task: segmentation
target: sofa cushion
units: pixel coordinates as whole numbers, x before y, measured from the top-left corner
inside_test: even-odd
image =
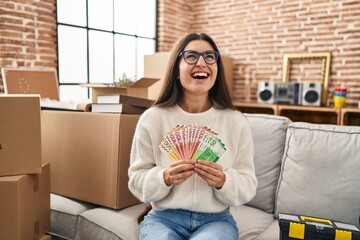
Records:
[[[138,216],[145,210],[146,204],[141,203],[130,207],[119,210],[116,210],[102,207],[93,209],[87,211],[82,213],[79,221],[77,233],[75,239],[80,240],[86,239],[87,240],[97,240],[101,239],[114,240],[138,240],[139,229],[137,221]]]
[[[78,222],[79,216],[82,213],[87,210],[95,207],[96,205],[91,204],[77,200],[75,200],[61,196],[51,193],[50,198],[50,208],[51,224],[48,233],[54,236],[54,238],[54,239],[58,239],[55,236],[60,237],[63,239],[74,239]]]
[[[280,165],[283,153],[287,127],[291,121],[285,117],[262,114],[244,114],[247,118],[251,126],[254,143],[254,151],[255,149],[254,161],[256,174],[258,181],[258,185],[256,195],[247,205],[259,208],[269,213],[273,213],[274,209],[274,203],[275,195],[280,169]]]
[[[280,229],[279,225],[278,220],[274,220],[271,224],[267,229],[257,236],[255,240],[279,240],[280,238]]]
[[[254,240],[260,234],[269,227],[274,220],[275,219],[273,214],[265,212],[261,210],[248,206],[245,205],[237,207],[230,207],[230,211],[232,214],[237,224],[239,231],[239,239]],[[279,237],[279,235],[276,236]]]
[[[285,149],[276,199],[276,215],[279,213],[286,213],[312,216],[346,222],[359,226],[358,218],[360,211],[360,127],[312,124],[298,122],[290,124],[287,134]]]

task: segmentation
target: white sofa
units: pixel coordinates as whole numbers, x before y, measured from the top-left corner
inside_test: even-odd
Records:
[[[285,117],[261,114],[245,114],[251,124],[255,147],[255,160],[256,173],[259,184],[256,195],[250,202],[243,206],[230,208],[238,224],[239,230],[239,239],[246,240],[279,240],[279,234],[278,213],[286,213],[313,216],[341,221],[353,224],[359,227],[360,204],[360,127],[313,124],[298,122],[292,122]],[[138,225],[136,221],[137,216],[143,211],[145,204],[140,204],[119,210],[114,210],[51,194],[51,227],[48,232],[53,235],[53,239],[67,239],[90,240],[108,239],[113,240],[138,240]]]

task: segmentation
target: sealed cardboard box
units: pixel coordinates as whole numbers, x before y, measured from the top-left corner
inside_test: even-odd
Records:
[[[157,53],[149,55],[145,55],[144,58],[144,76],[146,77],[153,78],[157,78],[161,80],[157,83],[156,82],[158,88],[161,89],[161,88],[163,84],[166,72],[168,66],[168,62],[171,54],[170,52],[157,52]],[[221,58],[222,59],[225,73],[226,80],[229,87],[230,93],[232,92],[233,82],[233,59],[225,55],[222,55]]]
[[[140,202],[128,191],[128,176],[127,172],[129,165],[131,144],[137,121],[140,115],[97,113],[58,111],[50,111],[42,110],[42,124],[43,158],[51,163],[51,192],[61,195],[104,206],[117,209],[133,205]]]
[[[21,175],[0,177],[0,239],[19,240],[38,239],[47,232],[50,226],[50,167],[48,163],[42,167],[42,173],[38,174]]]
[[[41,172],[41,129],[40,106],[40,95],[32,95],[0,95],[0,176],[4,176],[24,174],[39,173]]]
[[[104,84],[101,85],[97,84],[88,84],[87,86],[92,88],[92,102],[95,103],[97,102],[97,96],[100,95],[118,94],[131,96],[136,97],[149,99],[154,100],[156,99],[158,94],[159,94],[160,88],[158,84],[159,80],[158,78],[152,78],[144,77],[134,82],[131,86],[127,87],[116,87]]]

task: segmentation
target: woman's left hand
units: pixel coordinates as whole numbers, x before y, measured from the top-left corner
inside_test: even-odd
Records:
[[[194,170],[202,179],[206,181],[209,186],[214,187],[218,189],[221,189],[225,182],[226,177],[223,171],[223,169],[221,165],[217,163],[212,162],[203,160],[199,160],[195,163],[195,167]]]

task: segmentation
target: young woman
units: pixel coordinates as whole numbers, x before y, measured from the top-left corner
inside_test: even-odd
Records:
[[[151,203],[152,209],[140,224],[140,240],[175,240],[179,239],[208,240],[238,240],[238,232],[237,225],[229,211],[229,206],[239,206],[251,200],[255,195],[257,184],[253,160],[253,143],[250,126],[243,114],[234,108],[225,79],[224,70],[219,50],[214,40],[204,33],[198,34],[192,33],[179,40],[174,48],[170,59],[163,89],[154,106],[142,114],[137,125],[133,141],[129,171],[129,190],[144,203]],[[207,138],[213,140],[213,149],[194,158],[196,149],[193,143],[198,142],[205,144],[204,133]],[[175,135],[181,137],[174,141]],[[204,135],[197,135],[201,131]]]

